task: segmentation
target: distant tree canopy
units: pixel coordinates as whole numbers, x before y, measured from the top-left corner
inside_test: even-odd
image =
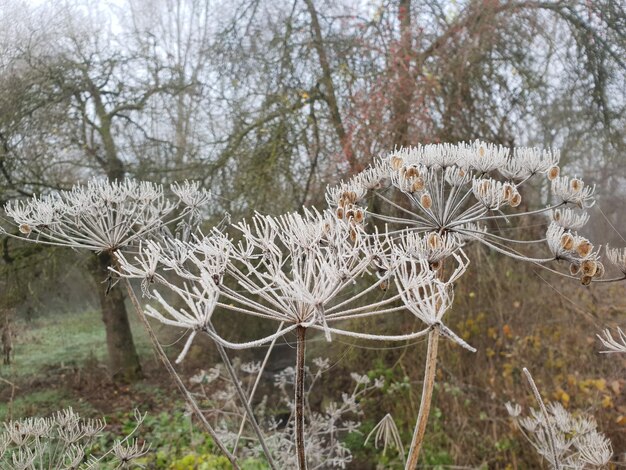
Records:
[[[237,217],[258,211],[276,214],[306,204],[323,204],[323,184],[336,181],[367,166],[373,158],[400,145],[482,139],[506,145],[560,146],[564,160],[592,181],[602,179],[614,197],[623,197],[626,103],[626,13],[623,2],[574,0],[541,1],[503,0],[436,1],[382,0],[376,3],[319,0],[210,2],[201,0],[127,0],[111,7],[96,1],[43,2],[39,7],[20,0],[5,0],[0,3],[0,180],[2,201],[69,186],[94,174],[119,179],[129,175],[164,183],[188,178],[200,181],[215,194],[214,216],[219,220],[226,211]],[[5,261],[13,259],[11,243],[5,243]]]
[[[93,173],[119,178],[128,173],[161,182],[188,177],[201,179],[219,195],[221,208],[236,212],[296,208],[303,202],[320,200],[313,190],[321,181],[335,180],[367,165],[374,156],[398,145],[481,138],[505,144],[560,145],[581,168],[612,168],[624,146],[624,95],[626,71],[625,11],[619,1],[473,1],[463,2],[394,0],[367,7],[357,2],[294,1],[282,2],[245,1],[218,6],[197,0],[128,1],[119,7],[104,8],[99,2],[52,2],[36,7],[16,1],[5,1],[0,46],[3,52],[0,73],[0,169],[8,198],[30,192],[39,186],[62,187]],[[262,195],[274,187],[285,201]],[[601,154],[601,160],[582,157]]]

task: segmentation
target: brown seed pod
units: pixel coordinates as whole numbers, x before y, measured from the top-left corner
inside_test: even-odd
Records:
[[[427,193],[423,193],[420,199],[421,205],[422,205],[424,209],[430,209],[432,206],[432,200],[431,196]]]
[[[356,193],[353,191],[346,191],[340,196],[344,198],[346,204],[354,204],[356,201]]]
[[[591,283],[592,279],[592,277],[591,276],[583,275],[581,278],[581,284],[585,286],[587,286]]]
[[[397,156],[393,156],[390,161],[391,165],[392,168],[397,171],[403,166],[403,160],[401,157]]]
[[[430,263],[430,267],[433,271],[437,271],[440,269],[442,264],[440,260],[436,261],[434,261]]]
[[[406,178],[412,178],[420,176],[417,168],[413,166],[407,168],[405,175]]]
[[[336,214],[339,219],[343,219],[344,215],[344,209],[342,207],[338,207],[336,211]]]
[[[584,260],[581,265],[582,274],[593,277],[596,274],[597,270],[597,264],[595,261],[591,260]]]
[[[350,233],[350,239],[352,242],[356,242],[357,238],[357,231],[353,228],[351,228]]]
[[[557,209],[557,210],[553,212],[553,220],[557,222],[560,221],[561,217],[561,213],[560,210]]]
[[[583,239],[580,240],[576,246],[576,252],[583,258],[587,257],[592,251],[593,249],[593,245],[587,240],[583,238]]]
[[[491,185],[490,181],[488,180],[483,180],[480,186],[479,190],[479,194],[482,196],[486,196],[488,192]]]
[[[486,153],[486,149],[484,145],[480,145],[478,149],[478,153],[480,157],[484,157]]]
[[[383,280],[379,285],[380,289],[384,291],[387,291],[389,286],[389,284],[387,280]]]
[[[355,211],[352,209],[350,209],[345,212],[345,217],[348,221],[349,220],[353,219],[355,215]]]
[[[509,183],[505,183],[503,186],[503,197],[505,200],[510,202],[515,193],[514,190],[513,186]]]
[[[23,234],[28,235],[30,234],[32,230],[29,224],[24,223],[19,226],[19,231]]]
[[[417,177],[413,183],[412,184],[411,188],[411,192],[418,192],[423,190],[425,186],[424,181],[422,177]]]
[[[358,223],[359,223],[363,222],[364,218],[364,211],[360,208],[356,210],[354,216],[354,220]]]
[[[602,262],[597,261],[599,262],[596,262],[597,266],[597,269],[595,274],[594,277],[600,278],[604,277],[605,273],[605,268]]]
[[[578,275],[580,271],[580,267],[579,265],[575,263],[571,263],[569,269],[571,275],[574,276]]]
[[[569,233],[565,233],[561,236],[560,240],[560,244],[563,249],[569,251],[573,249],[575,244],[574,237]]]
[[[520,193],[516,191],[513,195],[510,200],[510,203],[511,207],[517,207],[521,204],[522,198]]]
[[[551,181],[555,180],[559,175],[560,173],[560,169],[557,165],[553,166],[548,170],[547,175],[548,179]]]
[[[432,232],[428,235],[427,240],[428,244],[431,249],[436,249],[442,246],[443,242],[441,237],[438,233],[434,232]]]
[[[575,178],[573,179],[572,179],[570,183],[570,187],[574,192],[578,192],[581,190],[582,190],[584,184],[583,183],[580,179]]]

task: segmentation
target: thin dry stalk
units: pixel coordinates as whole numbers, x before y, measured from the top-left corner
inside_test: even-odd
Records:
[[[434,387],[437,362],[439,331],[437,327],[433,327],[428,337],[428,346],[422,394],[419,412],[406,465],[404,470],[414,470],[417,466],[419,455],[423,441],[430,410],[432,395]]]
[[[555,433],[552,427],[548,412],[537,387],[530,373],[527,368],[523,368],[523,371],[529,383],[534,396],[542,412],[545,422],[546,431],[555,469],[560,470],[561,466],[556,449],[555,438]]]
[[[301,326],[296,327],[297,341],[296,375],[295,394],[295,414],[296,418],[295,423],[296,447],[298,458],[298,464],[299,470],[306,470],[305,444],[304,439],[304,399],[305,353],[305,344],[306,328]]]
[[[250,400],[246,393],[243,389],[235,371],[224,347],[216,341],[215,343],[223,363],[234,385],[241,402],[242,402],[244,409],[257,437],[269,464],[271,469],[276,470],[276,467],[270,452],[265,441],[263,433],[258,424],[254,415],[250,404]]]
[[[234,470],[239,470],[240,468],[237,462],[237,458],[226,448],[213,428],[207,420],[191,394],[187,389],[165,353],[145,315],[133,290],[128,278],[124,278],[127,291],[134,308],[140,319],[147,333],[153,347],[162,362],[184,397],[190,407],[199,420],[203,427],[213,440],[218,447],[231,463]]]
[[[249,396],[249,403],[251,404],[263,373],[265,369],[270,356],[272,351],[278,338],[279,337],[275,337],[272,341],[267,351],[263,361],[261,365]],[[246,411],[242,420],[237,436],[233,450],[233,453],[236,453],[237,448],[242,435],[247,417],[247,411]],[[284,322],[281,322],[279,326],[277,331],[283,330]]]

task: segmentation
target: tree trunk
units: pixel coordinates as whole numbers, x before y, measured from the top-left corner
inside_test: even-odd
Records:
[[[350,137],[346,131],[339,108],[338,101],[332,76],[332,69],[325,48],[320,24],[319,23],[318,15],[312,0],[304,0],[311,18],[311,25],[313,37],[313,45],[318,55],[321,72],[320,82],[324,87],[324,99],[329,107],[330,115],[330,119],[341,145],[343,154],[344,154],[349,165],[351,174],[356,174],[362,169],[354,153]]]
[[[411,58],[413,54],[411,22],[411,0],[400,0],[398,7],[398,18],[400,25],[400,38],[396,53],[393,61],[393,65],[395,69],[395,87],[393,99],[394,127],[394,145],[405,147],[410,145],[409,131],[410,119],[412,110],[411,105],[415,80],[412,76],[411,63]]]
[[[95,282],[102,313],[102,318],[105,325],[107,346],[109,362],[109,371],[114,381],[131,382],[142,378],[142,371],[133,340],[124,299],[123,291],[117,287],[110,289],[103,283],[109,276],[108,268],[112,261],[111,253],[102,253],[95,256],[89,266],[91,274]]]
[[[93,261],[91,269],[92,275],[96,283],[102,314],[102,318],[105,325],[107,347],[109,358],[109,369],[113,380],[121,382],[131,382],[142,378],[142,371],[134,343],[124,300],[123,290],[118,288],[111,288],[101,283],[109,277],[108,268],[113,261],[111,253],[100,253]],[[92,82],[91,86],[96,105],[96,112],[100,120],[100,125],[97,129],[101,137],[104,150],[104,157],[100,160],[109,180],[121,182],[126,174],[123,162],[119,157],[112,131],[112,115],[107,113],[99,90]]]

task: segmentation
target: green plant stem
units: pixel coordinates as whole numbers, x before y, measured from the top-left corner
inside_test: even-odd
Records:
[[[439,333],[438,328],[434,327],[429,334],[428,339],[428,345],[423,387],[422,394],[418,416],[412,439],[410,450],[406,465],[404,470],[412,470],[416,469],[421,448],[429,415],[435,379],[437,360]]]
[[[213,440],[218,447],[231,463],[234,470],[239,470],[240,468],[237,462],[237,458],[226,448],[213,428],[206,419],[192,395],[187,389],[165,353],[145,315],[133,290],[128,278],[124,278],[128,294],[135,309],[147,333],[153,347],[162,362],[192,410],[199,420],[203,427]]]
[[[296,327],[297,341],[296,375],[295,392],[295,429],[296,447],[298,462],[298,466],[299,470],[306,470],[305,442],[304,441],[304,393],[305,359],[305,344],[306,328],[301,326]]]

